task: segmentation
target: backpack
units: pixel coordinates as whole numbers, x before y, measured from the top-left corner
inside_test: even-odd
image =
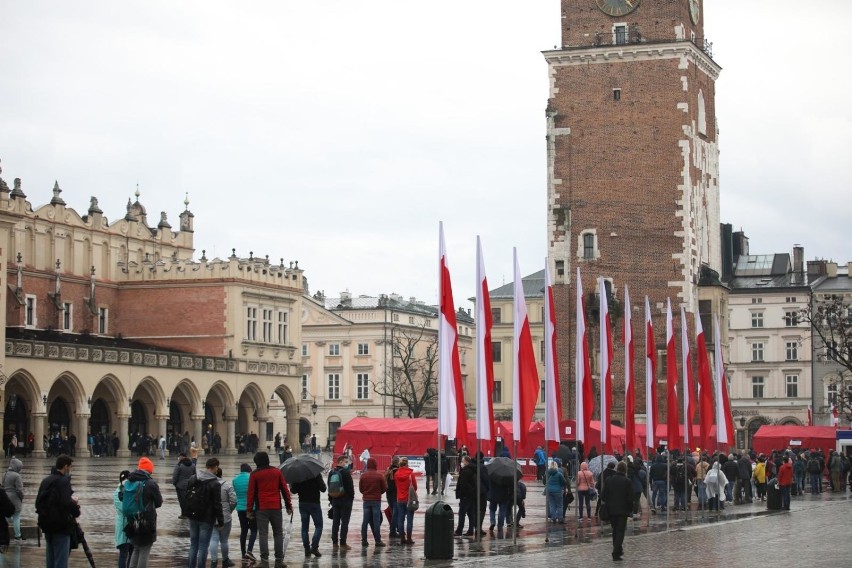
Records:
[[[193,475],[187,487],[184,502],[185,507],[182,513],[190,519],[199,520],[203,520],[209,515],[210,510],[207,481],[202,481]]]
[[[344,496],[345,492],[342,481],[342,475],[339,469],[334,469],[329,476],[328,491],[328,495],[333,498]]]
[[[683,464],[677,464],[675,470],[675,474],[674,478],[673,483],[679,486],[683,486],[686,482],[686,478],[685,467]]]
[[[58,490],[56,486],[56,480],[47,485],[44,489],[36,498],[35,507],[37,515],[37,525],[46,533],[67,531],[70,525],[71,519],[67,512],[63,511]]]
[[[123,492],[119,492],[122,503],[122,512],[125,517],[129,519],[139,516],[143,510],[144,512],[143,493],[146,481],[126,481],[124,487]]]
[[[808,462],[807,468],[808,472],[813,474],[817,474],[821,473],[821,469],[817,460],[812,458]]]

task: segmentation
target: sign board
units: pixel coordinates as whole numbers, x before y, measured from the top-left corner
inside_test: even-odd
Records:
[[[571,438],[573,434],[573,429],[570,425],[566,425],[564,428],[564,434],[566,438]]]
[[[421,457],[408,457],[408,467],[417,473],[425,475],[425,460]]]
[[[802,445],[802,441],[801,440],[791,439],[788,445],[791,446],[800,446]]]

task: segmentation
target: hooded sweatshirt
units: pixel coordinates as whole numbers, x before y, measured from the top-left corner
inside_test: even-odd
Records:
[[[383,495],[387,489],[387,481],[384,475],[377,471],[377,461],[373,458],[367,459],[367,469],[361,476],[359,480],[359,491],[361,492],[363,501],[381,501]]]
[[[172,483],[176,488],[177,490],[182,492],[186,490],[189,480],[195,473],[195,469],[191,461],[188,457],[183,457],[178,463],[173,470]]]
[[[577,483],[576,487],[578,492],[591,490],[595,488],[594,476],[590,470],[587,463],[583,461],[580,465],[580,470],[577,477]]]
[[[205,523],[214,524],[220,527],[224,525],[223,509],[222,504],[220,487],[217,477],[205,469],[199,471],[196,477],[198,481],[204,483],[207,494],[207,502],[209,506],[207,514],[200,520]],[[190,479],[190,484],[194,481]]]
[[[20,514],[22,507],[22,503],[24,496],[22,478],[20,474],[23,464],[18,458],[11,458],[8,470],[3,477],[3,486],[10,500],[15,507],[15,512]]]

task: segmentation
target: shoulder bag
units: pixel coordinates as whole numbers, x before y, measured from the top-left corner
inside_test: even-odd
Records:
[[[419,506],[419,499],[413,481],[411,477],[409,477],[409,488],[407,504],[407,510],[411,512],[418,510]]]

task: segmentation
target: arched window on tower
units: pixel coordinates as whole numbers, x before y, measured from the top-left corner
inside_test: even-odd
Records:
[[[705,136],[707,135],[707,123],[705,102],[703,92],[702,90],[699,90],[698,97],[698,116],[697,125],[698,133]]]
[[[587,229],[582,231],[581,231],[578,237],[578,243],[577,258],[584,260],[594,260],[600,258],[600,254],[598,248],[596,229]]]

